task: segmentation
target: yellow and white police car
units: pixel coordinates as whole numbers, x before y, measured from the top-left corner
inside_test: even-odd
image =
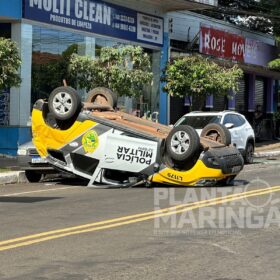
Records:
[[[233,179],[242,169],[244,164],[242,156],[236,148],[230,145],[230,133],[226,128],[218,124],[206,126],[203,133],[204,137],[199,137],[194,128],[184,125],[173,128],[146,120],[115,110],[116,98],[113,92],[105,88],[97,88],[89,92],[86,102],[82,103],[77,92],[73,88],[64,86],[55,89],[50,95],[48,102],[44,100],[39,100],[35,103],[32,114],[32,123],[33,141],[40,156],[47,160],[54,168],[75,174],[88,180],[88,186],[97,187],[121,187],[134,186],[144,182],[149,185],[156,183],[178,186],[193,186],[213,184],[220,182],[227,183]]]

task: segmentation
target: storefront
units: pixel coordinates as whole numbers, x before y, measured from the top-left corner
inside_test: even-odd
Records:
[[[244,73],[244,77],[240,82],[239,91],[234,94],[231,94],[232,98],[209,96],[204,105],[205,110],[221,111],[224,110],[235,110],[244,114],[251,121],[257,107],[261,108],[264,114],[268,115],[274,112],[277,81],[280,79],[280,74],[276,72],[270,71],[267,67],[268,62],[276,58],[278,53],[273,37],[269,35],[245,30],[218,20],[188,12],[170,13],[168,17],[172,18],[174,32],[170,35],[171,39],[171,55],[189,55],[192,53],[199,53],[211,59],[221,65],[230,67],[237,63],[243,69]],[[187,100],[177,100],[171,101],[171,108],[174,107],[173,102],[182,108],[181,113],[188,111],[189,104]],[[179,116],[171,112],[170,115],[171,122],[176,120]],[[201,108],[201,103],[197,108],[194,103],[193,109],[197,110]],[[174,49],[174,43],[178,44]],[[185,34],[182,32],[185,28]],[[177,104],[181,102],[181,105]]]

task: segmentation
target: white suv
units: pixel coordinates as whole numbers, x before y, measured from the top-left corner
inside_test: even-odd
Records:
[[[231,134],[231,142],[242,154],[246,163],[252,163],[255,146],[255,137],[254,132],[250,124],[243,115],[233,111],[224,111],[220,112],[192,112],[187,114],[182,117],[176,122],[175,126],[182,125],[188,125],[194,127],[200,136],[202,130],[207,124],[212,123],[219,123],[225,125],[229,130]]]

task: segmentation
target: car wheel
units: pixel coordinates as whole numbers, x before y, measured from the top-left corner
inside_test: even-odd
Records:
[[[244,159],[245,163],[251,164],[252,162],[253,164],[254,152],[254,145],[250,142],[248,142],[246,146]]]
[[[85,101],[85,102],[94,103],[95,100],[99,95],[103,97],[107,100],[109,106],[113,107],[114,109],[117,105],[117,96],[114,92],[107,88],[103,87],[99,87],[92,89],[88,94],[88,95]]]
[[[201,133],[201,137],[206,137],[211,138],[211,139],[227,146],[231,144],[231,135],[228,129],[223,125],[215,123],[210,123],[204,127]]]
[[[43,174],[30,170],[26,170],[25,173],[25,175],[28,181],[32,183],[37,183],[42,179],[43,175]]]
[[[198,135],[194,128],[191,127],[186,125],[181,125],[171,130],[166,140],[166,151],[168,155],[169,156],[174,160],[179,162],[183,162],[191,159],[196,155],[200,148],[200,140]]]
[[[52,91],[50,95],[48,102],[49,109],[56,119],[61,120],[67,120],[72,118],[81,108],[81,101],[80,97],[74,89],[70,87],[59,87]]]

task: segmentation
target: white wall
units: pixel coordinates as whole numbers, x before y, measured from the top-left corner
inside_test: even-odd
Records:
[[[275,45],[275,41],[271,35],[264,34],[257,32],[247,31],[236,26],[223,21],[204,16],[190,12],[186,11],[182,12],[174,12],[168,13],[168,18],[173,18],[173,33],[170,34],[170,38],[181,41],[192,41],[195,36],[199,33],[200,29],[200,24],[211,25],[217,28],[217,29],[221,29],[232,33],[241,35],[247,38],[249,38],[266,43],[266,44]]]

